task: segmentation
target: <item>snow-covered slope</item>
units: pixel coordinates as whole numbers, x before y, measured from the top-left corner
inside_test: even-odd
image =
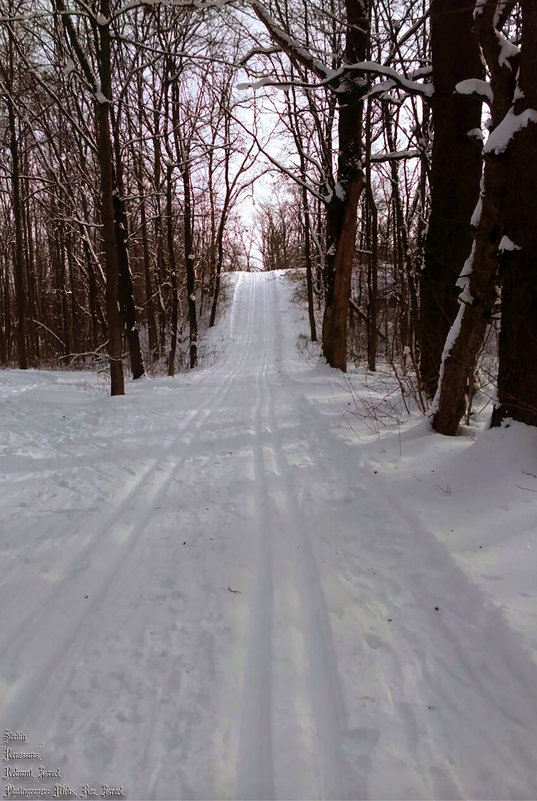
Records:
[[[10,759],[1,768],[33,769],[33,777],[3,779],[17,788],[69,786],[79,795],[83,787],[122,786],[129,799],[244,798],[537,798],[537,666],[534,660],[536,575],[527,569],[528,548],[518,551],[503,529],[512,522],[525,544],[536,548],[533,492],[503,493],[500,467],[490,479],[500,503],[484,490],[483,473],[499,453],[529,440],[520,428],[487,434],[473,446],[468,439],[444,440],[409,420],[392,433],[354,415],[356,401],[368,408],[375,399],[358,374],[347,379],[319,364],[307,364],[297,348],[297,313],[290,299],[293,291],[284,274],[238,274],[231,313],[221,325],[219,337],[228,343],[214,366],[174,379],[146,380],[129,385],[126,398],[108,398],[103,380],[83,374],[6,371],[0,375],[1,466],[0,605],[0,729],[25,733],[27,740],[4,743],[14,751],[39,753],[39,759]],[[511,472],[537,473],[536,449],[526,448]],[[511,602],[519,575],[524,575],[524,609]],[[484,514],[468,481],[472,475],[483,491]],[[39,764],[63,777],[38,780]],[[503,564],[501,551],[509,538],[509,560]],[[506,597],[490,591],[503,583]]]

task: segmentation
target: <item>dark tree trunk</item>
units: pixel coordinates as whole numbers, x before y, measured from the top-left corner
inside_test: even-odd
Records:
[[[317,310],[321,311],[321,304],[323,293],[323,278],[325,259],[325,252],[322,246],[323,226],[322,208],[321,201],[318,199],[316,207],[316,232],[315,241],[317,253],[315,288],[317,303]]]
[[[65,247],[67,260],[66,264],[68,272],[70,293],[70,315],[71,345],[72,349],[75,353],[82,349],[82,336],[83,329],[79,322],[79,308],[77,302],[75,275],[73,252],[73,237],[69,232],[65,238]]]
[[[210,318],[209,327],[213,327],[215,324],[221,284],[221,274],[224,258],[224,238],[225,228],[229,207],[229,201],[230,197],[228,172],[229,168],[229,158],[227,153],[226,155],[225,173],[227,190],[222,210],[220,216],[220,221],[217,229],[215,240],[212,235],[211,250],[216,246],[216,262],[214,272],[214,287]],[[210,202],[214,205],[214,198]],[[210,226],[213,227],[213,221]]]
[[[95,107],[97,142],[97,154],[100,176],[102,229],[105,257],[106,295],[106,303],[108,338],[108,348],[111,383],[111,395],[124,395],[124,380],[122,359],[121,320],[118,303],[118,270],[113,198],[114,191],[112,149],[110,130],[110,108],[112,101],[111,62],[110,11],[110,0],[100,0],[97,57],[99,76],[98,85],[95,80],[91,68],[78,39],[70,14],[66,9],[64,0],[54,0],[55,11],[59,14],[61,22],[88,81],[95,87]]]
[[[148,340],[149,350],[153,358],[157,357],[158,344],[153,284],[151,273],[151,263],[148,242],[148,231],[145,190],[143,176],[143,162],[141,152],[136,153],[133,144],[132,149],[135,174],[140,201],[140,232],[141,236],[144,271],[144,287],[145,301],[144,305],[148,328]],[[143,142],[143,86],[140,71],[137,76],[138,116],[138,135]]]
[[[114,133],[115,177],[115,183],[113,199],[118,269],[118,298],[125,329],[130,359],[132,378],[137,379],[146,375],[141,348],[136,313],[136,308],[133,283],[128,245],[128,219],[125,206],[124,195],[123,167],[120,149],[120,143],[119,120],[112,114],[112,122]]]
[[[378,214],[373,192],[371,177],[371,152],[372,140],[371,121],[372,105],[370,99],[367,104],[366,123],[366,136],[365,151],[366,173],[365,221],[366,247],[368,254],[368,297],[367,320],[368,368],[371,372],[376,372],[376,361],[378,341],[377,324],[378,266]]]
[[[100,34],[99,67],[103,99],[95,102],[97,124],[98,156],[100,171],[101,199],[101,213],[105,254],[106,290],[106,305],[109,343],[108,347],[111,381],[111,395],[124,395],[124,380],[122,360],[121,321],[118,303],[118,269],[113,198],[114,186],[113,182],[112,149],[110,131],[111,75],[110,40],[109,22],[104,21],[99,27]],[[109,0],[101,0],[101,13],[105,21],[110,16]]]
[[[132,378],[137,379],[145,375],[145,369],[141,350],[134,297],[134,288],[130,266],[127,239],[127,218],[123,202],[117,187],[113,199],[118,268],[118,298],[125,329],[130,359]]]
[[[436,390],[444,342],[458,309],[456,281],[472,244],[470,219],[478,198],[481,172],[481,149],[467,133],[481,126],[481,100],[454,94],[455,85],[463,79],[484,77],[479,48],[473,20],[473,4],[465,0],[431,0],[431,42],[435,93],[432,99],[432,113],[434,136],[430,183],[431,191],[431,212],[425,246],[425,262],[421,276],[419,337],[421,382],[428,397],[432,398]]]
[[[64,348],[64,355],[71,353],[70,320],[67,287],[67,267],[65,247],[65,232],[59,228],[58,233],[58,290],[60,297],[62,336]]]
[[[456,336],[444,358],[433,421],[433,428],[441,434],[456,435],[461,418],[465,413],[467,387],[474,370],[477,356],[482,345],[487,325],[491,322],[493,309],[497,296],[496,292],[498,272],[498,247],[501,235],[501,220],[503,215],[505,192],[505,160],[499,156],[487,157],[485,172],[483,206],[472,253],[469,262],[471,273],[467,279],[468,283],[467,298],[463,294],[458,314]]]
[[[86,265],[88,276],[88,300],[91,322],[91,330],[92,346],[95,351],[99,344],[99,335],[97,311],[98,303],[98,295],[97,284],[95,274],[95,270],[89,246],[85,239],[83,243]]]
[[[165,280],[165,264],[163,240],[161,196],[161,186],[162,160],[160,126],[160,113],[156,105],[153,111],[153,174],[156,208],[154,223],[157,257],[157,289],[159,332],[159,348],[160,356],[164,356],[166,348],[166,333],[167,313],[162,291]]]
[[[193,368],[197,366],[198,360],[198,330],[196,308],[195,268],[193,247],[192,208],[190,182],[190,171],[187,163],[185,167],[182,171],[184,202],[184,211],[183,215],[184,223],[184,242],[187,284],[189,319],[190,353],[190,367]]]
[[[30,207],[30,183],[29,179],[30,169],[28,161],[28,156],[26,156],[26,162],[23,169],[26,176],[24,183],[23,194],[25,198],[23,215],[24,245],[26,256],[26,278],[27,292],[28,314],[32,324],[29,328],[30,350],[30,360],[39,365],[40,354],[39,339],[39,330],[34,321],[38,320],[36,298],[37,294],[35,276],[35,254],[31,221],[32,217]]]
[[[506,195],[508,168],[506,154],[486,147],[481,203],[474,219],[476,227],[473,247],[457,285],[463,290],[456,320],[445,349],[441,369],[441,378],[435,403],[433,428],[442,434],[455,435],[465,410],[468,387],[472,385],[476,361],[483,342],[487,326],[491,321],[497,296],[496,292],[499,264],[498,249],[505,225]],[[491,112],[494,129],[504,119],[510,108],[514,90],[515,66],[501,60],[501,46],[494,23],[498,0],[487,0],[476,22],[484,54],[490,69],[493,98]]]
[[[508,153],[508,170],[505,231],[510,241],[502,259],[502,317],[499,350],[498,405],[493,418],[494,425],[507,417],[533,426],[537,425],[537,236],[535,189],[537,185],[537,46],[537,6],[533,0],[521,0],[522,20],[522,43],[520,59],[519,90],[514,107],[515,114],[528,116],[528,125],[514,135]]]
[[[221,280],[221,272],[223,264],[223,259],[224,255],[223,248],[223,243],[225,219],[224,213],[223,211],[216,236],[216,250],[217,254],[216,261],[216,265],[214,275],[214,290],[210,318],[209,327],[214,327],[216,320],[216,316],[220,290]]]
[[[326,305],[323,322],[322,341],[322,351],[330,366],[347,371],[347,329],[352,269],[355,247],[358,205],[365,181],[361,164],[362,146],[363,98],[367,91],[367,83],[357,86],[349,76],[345,91],[338,92],[339,110],[338,132],[339,136],[338,182],[327,209],[327,252],[324,275]],[[344,60],[350,64],[365,60],[369,43],[369,3],[365,0],[346,0],[347,27]]]
[[[8,268],[7,258],[2,258],[2,273],[0,273],[0,287],[2,290],[0,297],[0,363],[7,367],[8,363],[8,359],[9,347],[8,343],[10,326],[9,325]]]
[[[167,227],[167,236],[169,267],[172,289],[172,319],[171,342],[168,363],[168,375],[173,377],[175,373],[175,364],[177,344],[178,314],[179,304],[175,250],[172,210],[172,167],[168,165],[167,174],[166,209]]]
[[[4,284],[3,288],[4,314],[4,330],[5,338],[4,342],[5,360],[6,366],[10,364],[12,357],[12,343],[10,333],[12,329],[11,300],[10,293],[8,257],[6,253],[4,260]]]
[[[9,132],[9,146],[12,162],[11,184],[12,188],[13,210],[15,229],[15,262],[14,267],[16,304],[17,314],[17,349],[19,369],[27,369],[26,334],[26,294],[24,282],[24,263],[22,217],[20,190],[19,152],[15,111],[11,97],[7,97]]]
[[[304,239],[306,270],[307,288],[308,310],[310,329],[310,337],[312,342],[317,342],[317,337],[314,304],[313,277],[313,266],[311,242],[311,218],[309,208],[307,187],[303,184],[301,189],[304,220]],[[304,178],[305,175],[305,167],[303,157],[301,154],[301,167]]]
[[[195,263],[194,248],[192,195],[191,190],[190,157],[189,149],[181,135],[180,122],[179,87],[178,81],[176,78],[172,84],[172,117],[177,159],[181,162],[181,175],[183,187],[183,219],[184,249],[187,286],[189,321],[189,332],[190,346],[189,363],[191,368],[196,367],[198,362],[198,327],[196,307]]]
[[[157,355],[158,343],[157,329],[155,317],[155,306],[153,292],[153,283],[151,275],[151,262],[149,252],[147,218],[145,204],[145,198],[142,198],[140,210],[141,222],[141,232],[144,273],[145,308],[148,327],[148,343],[150,352],[154,359]]]
[[[372,191],[370,191],[368,206],[368,210],[370,215],[370,221],[369,226],[371,234],[370,241],[371,254],[368,257],[368,303],[367,326],[368,350],[368,369],[374,373],[376,370],[376,362],[378,342],[377,319],[378,293],[378,214]]]

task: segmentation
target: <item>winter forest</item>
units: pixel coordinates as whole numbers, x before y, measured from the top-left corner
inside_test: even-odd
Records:
[[[537,797],[537,270],[537,2],[529,0],[0,0],[0,554],[0,722],[3,798],[257,799],[533,799]]]

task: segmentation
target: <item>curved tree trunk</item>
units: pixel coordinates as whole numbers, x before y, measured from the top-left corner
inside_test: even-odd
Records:
[[[471,255],[467,262],[468,277],[463,276],[459,281],[460,288],[467,287],[461,295],[459,311],[445,346],[438,391],[433,408],[433,428],[441,434],[455,435],[466,407],[466,395],[468,382],[473,374],[478,354],[482,346],[487,326],[491,321],[497,295],[496,291],[498,274],[498,249],[501,233],[501,220],[503,216],[506,181],[505,159],[496,157],[487,161],[485,169],[483,206]]]
[[[441,376],[433,407],[433,428],[442,434],[456,435],[461,417],[465,413],[467,387],[472,380],[477,358],[484,339],[487,326],[491,321],[496,301],[499,263],[498,250],[504,229],[508,172],[507,160],[504,151],[496,152],[491,145],[495,140],[492,136],[485,149],[485,165],[481,198],[473,220],[476,227],[474,243],[457,284],[463,291],[459,299],[460,307],[454,324],[447,339],[442,357]],[[514,90],[514,67],[501,59],[501,44],[494,23],[498,0],[487,0],[476,22],[484,54],[490,69],[493,100],[491,112],[494,129],[502,122],[510,108]]]

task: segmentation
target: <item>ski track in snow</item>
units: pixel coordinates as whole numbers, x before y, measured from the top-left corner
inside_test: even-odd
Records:
[[[37,373],[8,372],[0,402],[13,416],[0,483],[4,524],[0,539],[0,600],[0,728],[27,732],[29,750],[43,743],[43,765],[61,769],[64,784],[124,785],[128,799],[268,798],[537,798],[537,666],[503,616],[401,499],[388,497],[380,475],[376,484],[358,443],[348,443],[337,432],[330,373],[305,366],[297,359],[290,285],[281,274],[238,274],[225,354],[213,367],[176,379],[137,383],[123,400],[86,397],[68,379]],[[32,405],[32,393],[43,394],[40,409]],[[71,393],[64,410],[61,392]]]

